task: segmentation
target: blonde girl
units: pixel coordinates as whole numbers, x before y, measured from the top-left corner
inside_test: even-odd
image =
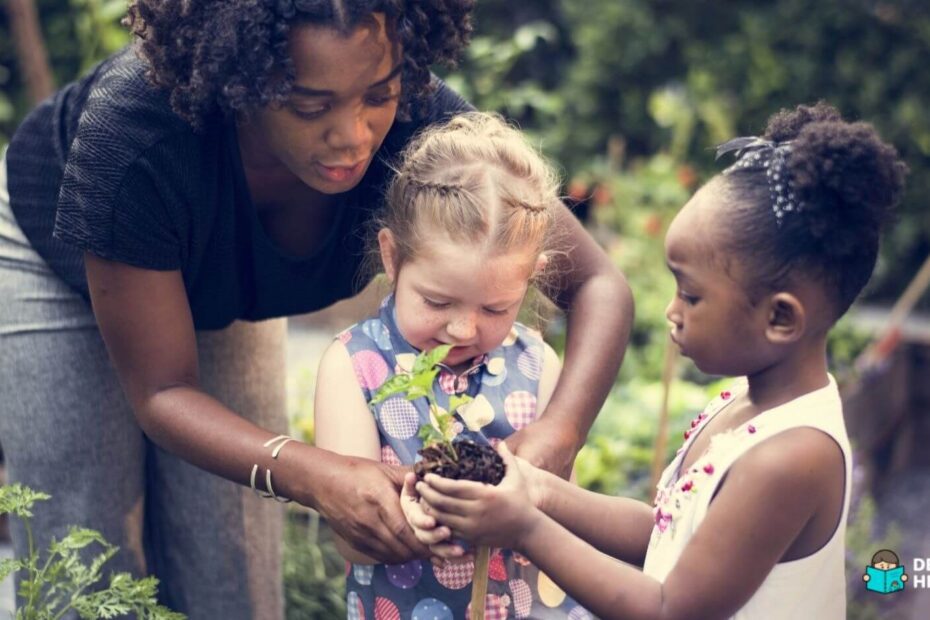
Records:
[[[315,404],[317,445],[336,452],[393,465],[413,465],[421,444],[417,429],[430,421],[426,399],[408,401],[400,395],[373,406],[367,405],[378,388],[396,373],[410,372],[415,354],[442,345],[452,345],[435,383],[440,406],[448,408],[451,395],[467,394],[475,400],[456,414],[455,431],[460,437],[492,445],[531,425],[545,411],[560,373],[560,360],[539,334],[514,321],[531,283],[546,270],[555,214],[561,208],[556,175],[520,134],[493,115],[476,113],[455,117],[446,125],[427,131],[411,144],[388,191],[386,212],[377,238],[382,265],[394,292],[383,301],[378,317],[360,323],[339,334],[322,358]],[[436,565],[419,559],[399,565],[379,564],[342,541],[341,552],[353,564],[347,579],[349,617],[467,618],[474,564],[470,559]],[[539,600],[549,580],[519,555],[501,548],[492,552],[486,617],[575,618],[587,613],[570,598]]]

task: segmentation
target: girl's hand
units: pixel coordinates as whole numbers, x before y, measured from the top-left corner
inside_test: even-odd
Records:
[[[431,561],[435,564],[441,565],[447,560],[462,558],[465,554],[464,548],[454,543],[450,542],[451,532],[448,527],[438,524],[433,516],[427,514],[415,488],[417,480],[415,473],[406,473],[400,499],[403,512],[418,541],[428,546],[432,555]]]
[[[425,511],[439,522],[451,529],[455,536],[460,536],[473,544],[497,547],[519,548],[522,537],[532,529],[542,514],[532,503],[519,463],[502,442],[497,450],[505,462],[506,474],[502,482],[496,486],[471,481],[451,480],[429,473],[423,482],[417,484],[416,489],[420,494]]]

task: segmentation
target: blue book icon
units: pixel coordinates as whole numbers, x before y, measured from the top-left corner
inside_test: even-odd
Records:
[[[902,578],[904,574],[904,567],[900,566],[890,569],[879,569],[869,565],[866,569],[866,574],[869,575],[869,579],[866,583],[866,589],[884,594],[889,593],[896,592],[904,589],[904,582]]]

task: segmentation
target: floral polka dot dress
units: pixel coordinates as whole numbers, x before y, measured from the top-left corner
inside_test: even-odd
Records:
[[[845,501],[842,516],[830,540],[819,550],[805,558],[777,564],[751,598],[732,618],[739,620],[785,620],[803,618],[839,620],[845,617],[845,533],[851,488],[852,454],[846,431],[839,394],[832,376],[829,385],[759,414],[744,424],[713,436],[705,453],[697,457],[686,472],[680,468],[697,435],[702,432],[710,420],[748,389],[745,379],[712,401],[684,432],[684,445],[664,472],[658,484],[653,513],[655,521],[644,565],[644,573],[664,582],[708,512],[712,499],[730,467],[749,450],[780,432],[799,427],[813,427],[830,436],[843,451],[846,468]]]
[[[458,375],[445,368],[440,371],[434,387],[439,406],[448,409],[451,394],[467,394],[474,399],[456,415],[455,431],[462,437],[493,445],[537,419],[536,403],[543,362],[543,343],[539,334],[517,323],[500,347],[474,360],[468,370]],[[400,565],[349,565],[347,572],[347,617],[353,620],[458,620],[469,617],[474,563],[451,563],[439,569],[427,561],[416,560]],[[489,620],[516,618],[583,620],[592,616],[521,555],[510,550],[492,549],[484,616]],[[365,398],[370,401],[377,389],[395,374],[410,371],[418,351],[405,341],[396,327],[392,295],[383,301],[378,316],[355,325],[336,336],[346,347]],[[419,459],[417,452],[422,446],[417,434],[421,425],[430,423],[426,399],[408,401],[400,394],[371,407],[377,423],[382,448],[381,462],[408,465]]]

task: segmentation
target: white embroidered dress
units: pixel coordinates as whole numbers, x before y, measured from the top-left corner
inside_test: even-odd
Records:
[[[703,413],[695,419],[678,454],[665,470],[658,485],[654,511],[656,520],[645,559],[644,573],[663,582],[705,517],[715,492],[730,466],[752,447],[781,432],[797,427],[813,427],[832,437],[844,452],[846,477],[844,504],[841,519],[830,540],[819,550],[807,557],[777,564],[751,598],[732,618],[739,620],[773,620],[807,618],[822,620],[846,618],[845,535],[851,488],[851,451],[843,418],[840,397],[832,375],[829,385],[758,415],[747,423],[713,437],[706,452],[695,461],[688,472],[678,471],[695,438],[706,426],[709,421],[749,387],[745,380],[710,403]]]

